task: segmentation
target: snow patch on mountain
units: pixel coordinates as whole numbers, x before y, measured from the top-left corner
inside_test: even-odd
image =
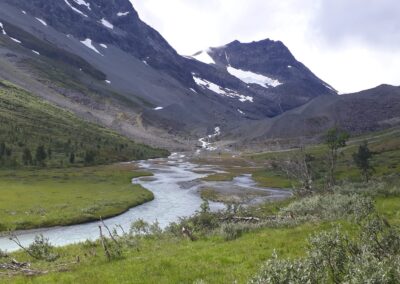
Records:
[[[209,55],[207,49],[206,51],[202,51],[195,54],[191,57],[201,62],[208,64],[215,64],[215,62],[211,56]]]
[[[86,39],[80,42],[83,44],[87,47],[99,54],[103,56],[104,55],[100,53],[94,45],[93,47],[92,40],[88,38],[89,39]]]
[[[4,35],[8,35],[7,34],[2,23],[0,21],[0,27],[2,31],[3,36]]]
[[[12,37],[10,37],[10,39],[17,43],[21,44],[21,41]]]
[[[104,81],[108,84],[111,84],[111,81],[110,80],[106,80]]]
[[[128,12],[118,12],[117,15],[119,17],[128,16],[126,15],[130,14],[129,10]]]
[[[87,15],[82,12],[78,9],[71,5],[69,1],[68,3],[68,0],[64,0],[64,1],[74,12],[78,13],[83,16],[85,17],[89,17]]]
[[[38,51],[32,50],[33,53],[37,55],[41,55],[40,54]]]
[[[193,78],[197,85],[203,88],[205,88],[211,91],[220,95],[226,96],[230,98],[238,99],[241,102],[254,102],[254,98],[250,96],[246,96],[239,94],[236,92],[232,90],[227,88],[223,88],[220,86],[214,83],[201,78],[197,77],[193,74]]]
[[[244,113],[241,109],[237,109],[237,110],[240,114],[245,115],[245,111]]]
[[[47,23],[42,19],[36,17],[35,19],[45,26],[47,26]]]
[[[153,109],[156,111],[165,109],[162,107],[157,107]]]
[[[109,47],[105,44],[99,44],[102,48],[106,49]]]
[[[22,10],[21,12],[25,15],[27,14],[26,11]]]
[[[86,6],[88,10],[91,10],[90,3],[88,3],[83,0],[73,0],[76,4]]]
[[[227,71],[232,75],[239,79],[247,84],[257,84],[263,87],[269,87],[267,86],[276,87],[283,84],[282,83],[275,79],[270,78],[266,76],[262,75],[252,72],[234,68],[230,66],[228,66]]]
[[[114,28],[113,24],[112,24],[104,18],[102,19],[101,20],[101,24],[107,28],[111,29],[115,29]]]

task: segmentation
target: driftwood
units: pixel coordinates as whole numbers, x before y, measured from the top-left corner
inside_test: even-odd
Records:
[[[17,260],[13,259],[8,263],[0,263],[0,270],[5,270],[5,272],[0,272],[0,275],[7,276],[16,276],[20,275],[29,276],[38,276],[46,274],[53,272],[63,272],[68,271],[68,268],[70,265],[77,264],[77,262],[73,262],[65,264],[60,264],[55,266],[51,269],[47,270],[43,270],[31,269],[31,264],[26,262],[18,262]]]
[[[234,216],[230,216],[228,217],[222,218],[219,220],[226,221],[243,222],[260,222],[261,220],[260,218],[256,217],[246,217]]]

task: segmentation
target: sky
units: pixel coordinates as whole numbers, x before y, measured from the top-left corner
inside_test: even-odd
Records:
[[[400,85],[400,0],[167,0],[130,0],[142,19],[162,34],[171,45],[182,55],[191,55],[206,48],[221,46],[235,40],[246,42],[256,41],[268,38],[281,41],[289,48],[296,58],[307,66],[319,77],[331,85],[341,93],[355,92],[374,87],[383,83],[395,85]]]

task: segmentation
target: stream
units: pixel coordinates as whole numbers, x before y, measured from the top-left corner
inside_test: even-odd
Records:
[[[199,165],[189,162],[187,157],[183,154],[175,153],[168,158],[150,160],[138,162],[139,167],[154,174],[154,177],[144,177],[131,180],[135,184],[139,184],[153,192],[155,197],[153,201],[144,204],[130,209],[130,210],[116,217],[105,220],[106,225],[113,229],[116,225],[122,226],[128,232],[132,222],[138,219],[142,219],[147,222],[152,223],[157,221],[162,229],[172,222],[178,221],[180,217],[187,217],[193,215],[200,207],[202,200],[198,191],[203,186],[211,186],[229,189],[231,187],[247,189],[262,190],[268,192],[266,196],[253,202],[261,202],[265,200],[270,200],[287,198],[291,193],[286,190],[259,188],[249,175],[244,175],[236,178],[230,182],[203,182],[198,180],[212,173],[218,173],[223,172],[211,165]],[[16,232],[21,243],[26,246],[33,242],[36,235],[41,234],[50,240],[51,244],[58,246],[62,246],[90,240],[96,240],[99,236],[99,222],[93,222],[84,224],[23,231]],[[0,237],[0,250],[11,252],[19,249],[16,244],[11,241],[6,237]],[[225,208],[224,203],[210,202],[210,209],[216,211]]]

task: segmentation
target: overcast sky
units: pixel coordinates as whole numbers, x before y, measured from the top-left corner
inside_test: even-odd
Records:
[[[283,41],[299,61],[303,62],[318,76],[330,84],[342,93],[354,92],[373,87],[383,83],[400,85],[400,0],[167,0],[131,0],[141,19],[159,31],[180,54],[189,55],[211,46],[220,46],[237,39],[243,42],[248,42],[267,38]]]

